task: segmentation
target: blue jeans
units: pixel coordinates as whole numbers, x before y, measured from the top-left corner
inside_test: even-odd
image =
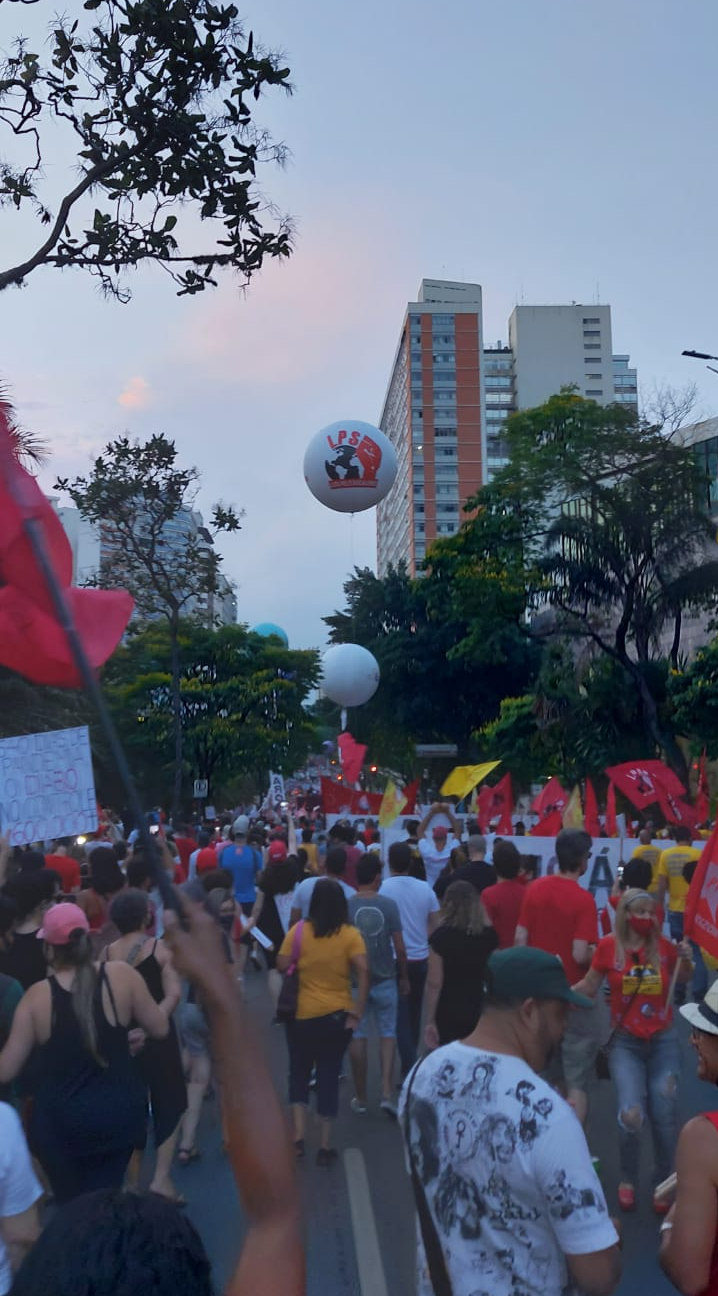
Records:
[[[677,1098],[681,1062],[679,1040],[675,1027],[671,1026],[644,1040],[621,1029],[617,1032],[609,1053],[611,1076],[617,1092],[621,1180],[636,1185],[638,1173],[640,1133],[646,1118],[646,1107],[653,1137],[655,1165],[654,1183],[659,1183],[672,1172],[678,1131]]]
[[[708,988],[708,973],[700,949],[695,943],[691,941],[694,963],[694,973],[691,985],[691,989],[694,999],[697,1003],[704,998]],[[683,939],[684,931],[684,912],[669,911],[668,915],[671,938],[678,942]],[[686,986],[677,982],[675,993],[675,1001],[678,1006],[686,1001]]]

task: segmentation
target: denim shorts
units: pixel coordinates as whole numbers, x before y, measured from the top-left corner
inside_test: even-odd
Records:
[[[397,982],[392,978],[373,983],[370,987],[365,1014],[354,1032],[354,1039],[366,1039],[369,1032],[369,1023],[372,1015],[376,1023],[377,1031],[380,1038],[394,1038],[396,1034],[396,1026],[398,999]]]

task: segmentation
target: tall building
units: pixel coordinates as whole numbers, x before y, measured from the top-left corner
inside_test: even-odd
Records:
[[[508,462],[504,426],[511,413],[538,405],[567,385],[575,385],[581,395],[604,405],[617,401],[637,407],[637,376],[627,355],[613,355],[610,306],[516,306],[508,323],[508,344],[483,345],[482,290],[478,284],[423,279],[416,301],[407,305],[380,425],[397,450],[398,470],[394,488],[377,508],[377,561],[379,576],[403,560],[414,575],[432,540],[457,531],[466,499]]]
[[[50,501],[60,519],[71,546],[73,557],[73,584],[80,585],[90,583],[101,571],[103,563],[116,556],[120,542],[110,523],[106,522],[96,525],[85,520],[77,508],[58,505],[56,497],[50,497]],[[182,615],[194,618],[207,627],[237,623],[237,600],[232,584],[224,574],[219,573],[217,593],[195,596],[186,602]],[[183,508],[163,527],[163,539],[166,546],[166,564],[171,567],[173,549],[179,554],[189,541],[210,552],[214,546],[212,536],[204,524],[202,513],[190,508]]]

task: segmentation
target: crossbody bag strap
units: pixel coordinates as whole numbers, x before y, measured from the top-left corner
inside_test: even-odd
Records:
[[[640,975],[636,977],[638,983],[621,1015],[612,1029],[606,1042],[603,1047],[607,1050],[612,1044],[617,1033],[622,1027],[640,991],[643,974],[643,966]]]
[[[416,1206],[425,1254],[434,1296],[454,1296],[443,1250],[427,1200],[425,1190],[417,1170],[410,1135],[410,1109],[412,1090],[416,1076],[425,1058],[415,1066],[409,1081],[404,1108],[404,1133]]]

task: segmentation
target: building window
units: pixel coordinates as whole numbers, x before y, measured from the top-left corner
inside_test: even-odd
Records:
[[[582,322],[584,326],[589,325],[599,325],[601,321],[599,317],[589,317],[591,318],[584,317]]]
[[[585,394],[589,397],[603,397],[603,389],[587,389]]]
[[[583,334],[584,338],[591,338],[600,337],[600,329],[584,329]]]
[[[584,351],[595,350],[602,350],[602,343],[592,343],[584,342]],[[590,358],[584,357],[589,363],[594,361]]]
[[[454,326],[454,314],[441,314],[437,313],[432,315],[432,325],[433,329],[439,328],[452,327]]]
[[[586,374],[585,377],[587,381],[602,381],[602,373],[592,373],[590,374]]]

